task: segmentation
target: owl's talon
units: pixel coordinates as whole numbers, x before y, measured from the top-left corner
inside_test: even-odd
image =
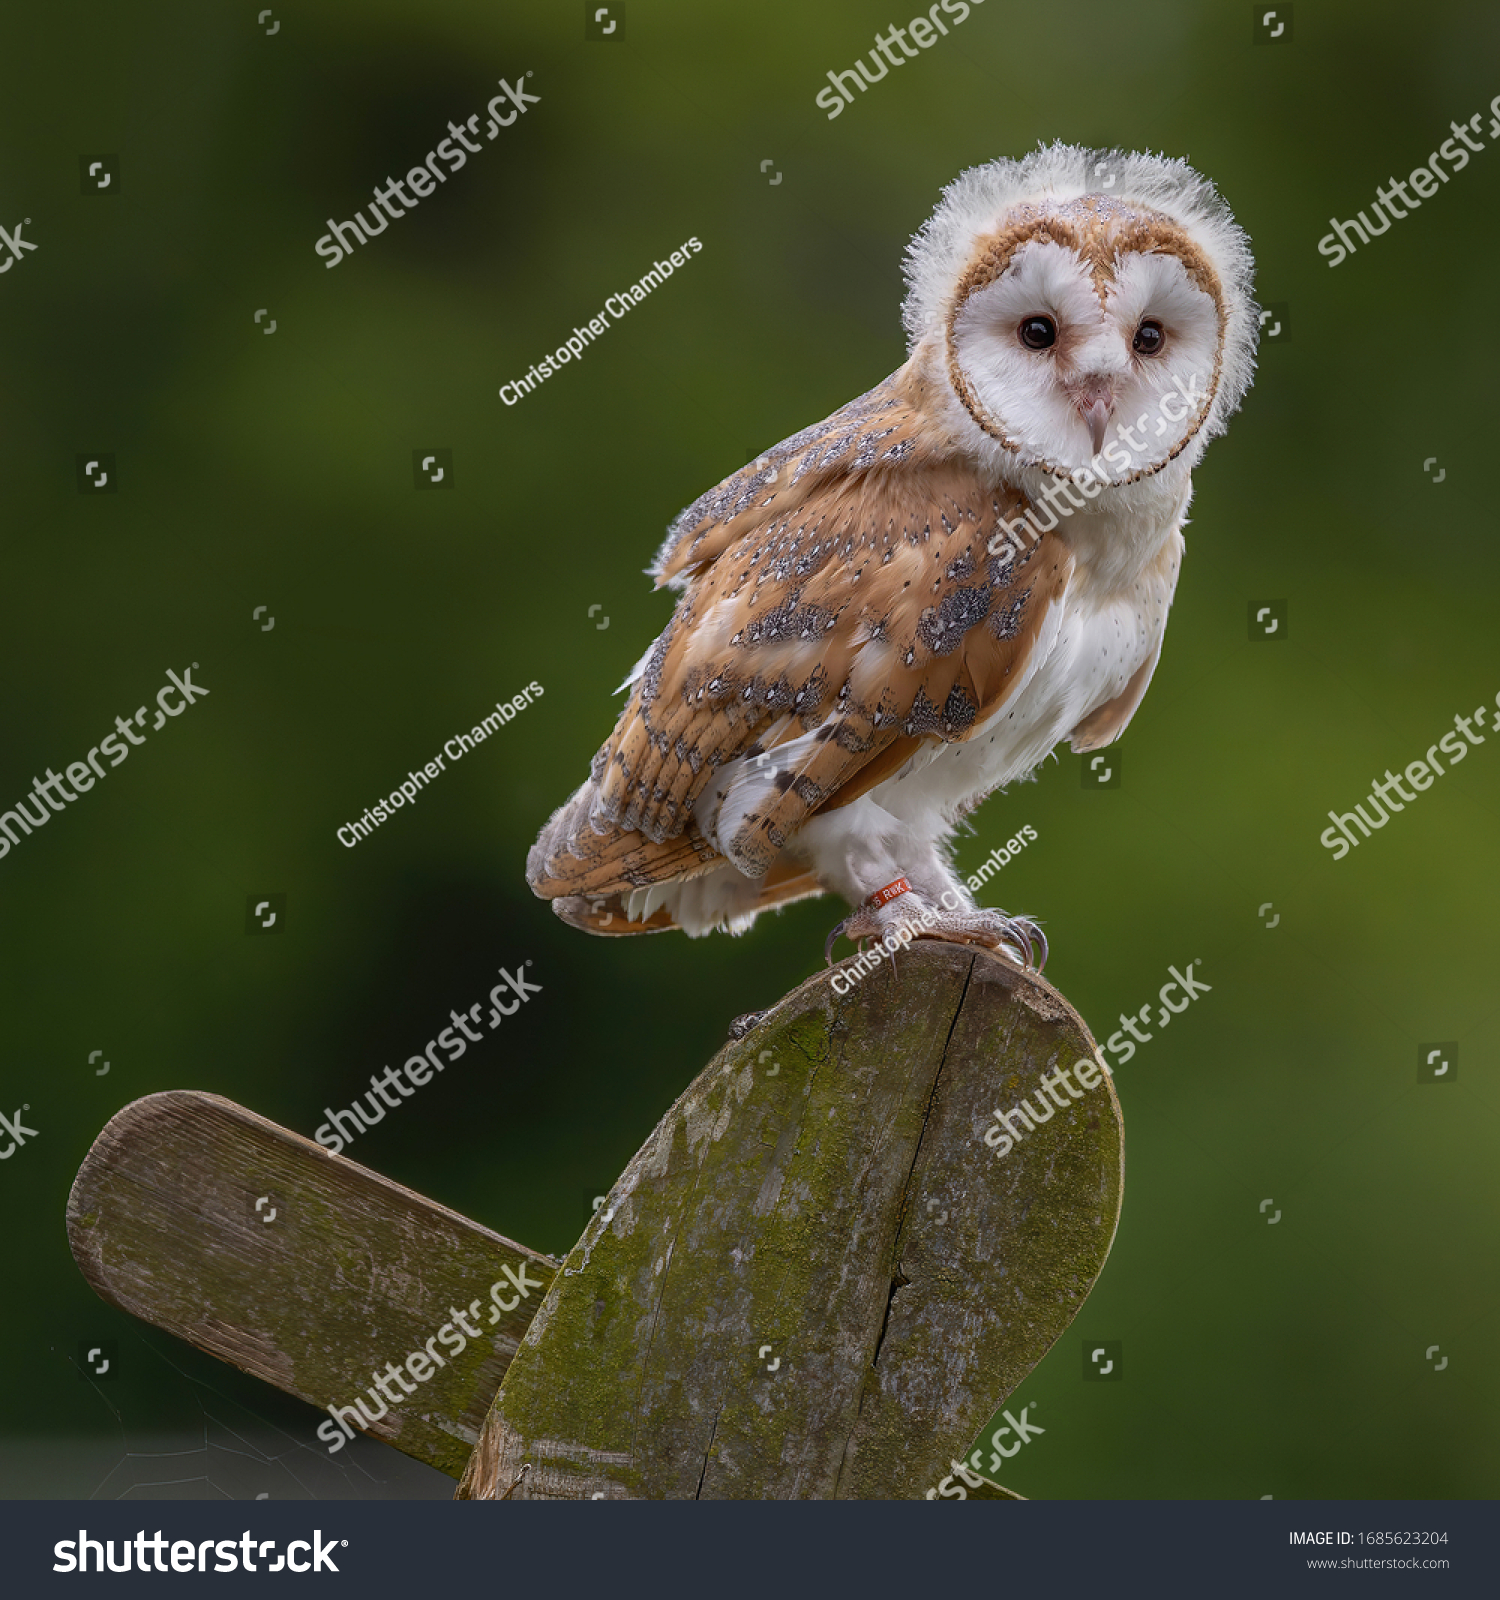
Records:
[[[855,944],[858,952],[863,955],[866,941],[878,943],[885,939],[892,929],[902,925],[890,911],[865,904],[858,907],[831,929],[825,944],[825,964],[832,965],[832,950],[838,938],[843,937]]]
[[[1007,919],[1001,935],[1024,953],[1024,965],[1040,973],[1045,966],[1049,953],[1047,940],[1039,925],[1029,917],[1021,916]],[[1041,952],[1040,960],[1035,959],[1038,945]]]

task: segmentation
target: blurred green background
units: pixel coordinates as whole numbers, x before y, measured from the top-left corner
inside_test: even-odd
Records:
[[[900,251],[960,169],[1055,138],[1182,154],[1218,184],[1255,243],[1259,298],[1288,310],[1241,415],[1198,470],[1187,558],[1156,682],[1120,746],[1121,787],[1087,793],[1071,754],[980,810],[958,853],[968,871],[1025,823],[1039,836],[981,898],[1044,918],[1054,953],[1048,973],[1103,1040],[1187,961],[1213,989],[1117,1072],[1129,1150],[1124,1216],[1111,1260],[1075,1327],[1015,1396],[1047,1430],[997,1475],[1032,1497],[1414,1497],[1495,1495],[1497,1136],[1497,739],[1340,863],[1317,843],[1330,806],[1344,811],[1498,691],[1496,511],[1479,472],[1493,445],[1499,148],[1487,147],[1427,205],[1331,272],[1315,244],[1500,92],[1500,12],[1475,5],[1299,7],[1291,40],[1257,46],[1250,4],[984,6],[830,123],[812,98],[907,10],[889,3],[626,4],[623,40],[586,42],[581,3],[288,4],[268,38],[251,5],[57,3],[12,14],[0,77],[0,219],[38,246],[0,280],[0,481],[3,503],[1,802],[85,751],[191,661],[211,694],[0,864],[0,1108],[39,1130],[0,1170],[5,1289],[0,1327],[0,1494],[448,1494],[451,1483],[366,1440],[330,1463],[308,1409],[101,1304],[72,1265],[62,1225],[69,1183],[98,1129],[129,1099],[172,1086],[215,1090],[305,1134],[522,959],[545,992],[350,1152],[382,1172],[540,1250],[566,1251],[601,1193],[742,1012],[768,1004],[819,966],[830,900],[764,918],[744,939],[598,941],[564,928],[524,886],[524,852],[612,725],[612,690],[670,613],[641,572],[675,511],[757,451],[833,410],[902,362]],[[540,101],[419,208],[330,272],[312,249],[323,232],[524,72]],[[483,712],[536,678],[547,695],[352,851],[334,833]],[[574,363],[512,409],[496,393],[690,234],[704,251]],[[1082,1383],[1081,1347],[1121,1339],[1125,1381]],[[452,449],[452,492],[414,489],[412,450]],[[285,933],[246,937],[246,896],[285,893]],[[81,495],[75,456],[114,451],[119,493]],[[1459,1041],[1457,1081],[1419,1084],[1419,1044]],[[79,155],[118,155],[116,191],[82,195]],[[118,1341],[113,1381],[82,1381],[78,1349]],[[1278,636],[1251,642],[1248,603],[1286,601]]]

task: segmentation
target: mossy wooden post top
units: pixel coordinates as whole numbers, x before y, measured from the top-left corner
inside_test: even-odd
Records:
[[[1117,1226],[1123,1178],[1123,1131],[1113,1084],[1081,1019],[1045,980],[992,953],[920,940],[856,983],[847,965],[813,976],[720,1053],[673,1106],[626,1170],[556,1277],[509,1369],[458,1493],[473,1498],[921,1498],[1069,1326],[1101,1269]]]
[[[1071,1322],[1103,1265],[1118,1219],[1124,1165],[1119,1103],[1083,1022],[1048,983],[991,953],[922,941],[860,980],[848,964],[809,979],[714,1059],[665,1115],[562,1266],[218,1096],[186,1090],[151,1095],[120,1110],[94,1142],[69,1195],[68,1236],[83,1275],[104,1299],[462,1479],[459,1495],[476,1498],[905,1498],[928,1494]],[[1014,1496],[986,1483],[974,1498]]]

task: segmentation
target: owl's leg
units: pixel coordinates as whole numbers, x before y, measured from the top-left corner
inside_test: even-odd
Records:
[[[1033,920],[975,906],[964,880],[955,873],[941,845],[949,826],[938,816],[899,817],[866,794],[848,806],[811,818],[787,849],[810,864],[824,886],[843,895],[855,908],[830,934],[824,952],[829,959],[836,939],[881,940],[889,951],[916,938],[931,938],[1000,950],[1024,966],[1040,966],[1047,958],[1047,942]]]

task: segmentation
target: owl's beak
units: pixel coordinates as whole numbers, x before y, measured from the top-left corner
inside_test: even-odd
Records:
[[[1067,385],[1067,391],[1089,432],[1093,456],[1097,456],[1103,448],[1107,428],[1113,414],[1116,397],[1114,377],[1110,374],[1097,372],[1079,378]]]
[[[1107,427],[1113,413],[1113,404],[1101,396],[1093,399],[1090,404],[1080,405],[1081,415],[1089,431],[1092,449],[1092,455],[1097,456],[1103,448]]]

